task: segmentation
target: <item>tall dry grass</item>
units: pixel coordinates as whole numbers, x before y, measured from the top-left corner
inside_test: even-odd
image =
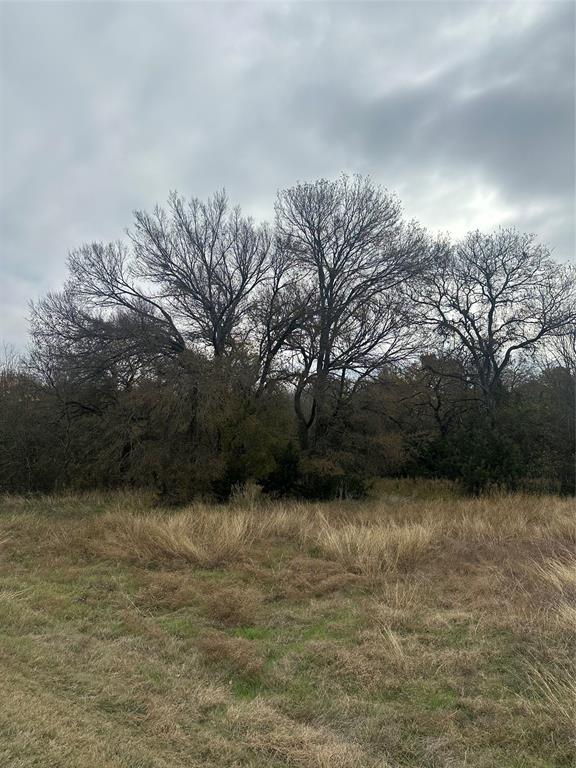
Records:
[[[562,550],[559,555],[539,561],[532,561],[527,564],[527,570],[530,575],[536,577],[547,589],[552,591],[554,596],[552,604],[553,614],[558,624],[562,627],[572,632],[576,631],[576,553],[569,550]]]
[[[550,719],[563,727],[572,744],[576,746],[576,664],[571,664],[552,669],[533,665],[529,667],[529,673],[532,685],[539,697],[544,714]]]
[[[257,517],[252,512],[230,511],[220,514],[200,508],[192,509],[171,514],[151,513],[146,515],[114,513],[100,517],[94,535],[95,545],[100,554],[111,557],[149,562],[157,560],[174,559],[183,560],[201,567],[213,567],[238,560],[253,543],[259,528]]]
[[[248,558],[255,544],[278,540],[308,551],[312,550],[341,565],[349,572],[373,578],[385,573],[415,566],[434,547],[441,547],[443,552],[457,551],[463,557],[480,543],[485,549],[497,544],[503,550],[508,542],[523,542],[534,550],[553,555],[576,544],[576,517],[573,499],[516,495],[487,497],[483,499],[447,498],[405,498],[319,504],[265,501],[255,489],[244,489],[236,493],[231,506],[194,505],[181,511],[154,509],[151,499],[123,494],[113,498],[63,497],[63,514],[59,514],[57,497],[42,501],[47,511],[22,514],[29,506],[22,500],[13,500],[4,519],[3,536],[20,538],[19,529],[25,527],[27,541],[52,547],[53,552],[88,551],[100,556],[148,562],[170,559],[181,560],[203,567],[214,567]],[[565,557],[559,566],[548,565],[549,578],[561,579],[560,570],[565,567]],[[82,513],[86,505],[95,510],[90,514]]]
[[[576,655],[571,664],[553,668],[529,664],[529,677],[535,690],[539,695],[545,715],[555,722],[561,724],[576,747]],[[561,628],[569,631],[572,637],[576,637],[576,553],[569,549],[564,549],[558,556],[547,558],[542,562],[531,562],[528,569],[539,578],[541,582],[554,592],[556,599],[553,606],[553,615]],[[574,652],[576,647],[572,642]]]
[[[339,562],[349,570],[361,573],[368,577],[376,577],[382,573],[415,564],[430,547],[436,534],[436,527],[433,522],[400,524],[394,523],[369,525],[350,523],[335,527],[325,517],[313,534],[313,542],[323,555]]]
[[[547,558],[543,563],[535,563],[533,566],[534,571],[544,582],[550,586],[564,599],[572,599],[576,602],[576,554],[567,551],[564,557]]]
[[[574,731],[575,670],[568,660],[576,622],[574,501],[547,497],[505,496],[482,499],[389,497],[357,503],[309,504],[265,501],[255,489],[242,489],[228,506],[195,505],[183,510],[163,510],[138,497],[73,497],[9,501],[0,528],[9,539],[0,566],[10,576],[0,594],[0,612],[7,629],[3,661],[11,672],[1,716],[23,734],[10,749],[21,760],[78,767],[108,764],[107,742],[116,742],[120,763],[145,764],[147,752],[163,764],[288,765],[303,768],[382,768],[389,765],[485,766],[503,763],[564,765]],[[531,668],[517,674],[520,658],[538,659]],[[45,733],[60,733],[48,755]],[[195,572],[195,568],[219,568],[219,573]],[[32,694],[27,679],[39,682]],[[133,699],[144,711],[130,709]]]

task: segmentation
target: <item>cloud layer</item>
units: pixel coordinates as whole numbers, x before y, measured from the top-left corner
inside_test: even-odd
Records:
[[[225,185],[232,198],[257,217],[270,217],[276,190],[298,180],[337,175],[341,170],[367,173],[400,195],[407,213],[432,229],[461,234],[471,228],[513,224],[538,234],[561,259],[571,258],[574,246],[574,5],[570,2],[527,3],[419,2],[391,3],[152,3],[1,3],[1,297],[0,338],[21,347],[25,344],[27,303],[63,283],[67,251],[86,241],[121,237],[134,209],[163,201],[171,189],[202,197]]]

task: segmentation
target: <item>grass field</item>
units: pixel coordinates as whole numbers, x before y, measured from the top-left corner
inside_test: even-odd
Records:
[[[362,503],[265,505],[248,492],[229,507],[194,506],[184,510],[161,510],[146,496],[120,494],[2,499],[0,506],[0,765],[4,768],[211,768],[230,767],[367,768],[402,766],[440,768],[546,768],[574,765],[576,686],[576,516],[573,498],[505,496],[476,500],[457,498],[446,485],[389,483],[379,487],[379,497]]]

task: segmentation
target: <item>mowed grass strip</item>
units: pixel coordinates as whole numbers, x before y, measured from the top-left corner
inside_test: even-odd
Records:
[[[197,505],[178,510],[159,510],[147,494],[94,494],[36,498],[4,497],[0,505],[0,661],[2,672],[0,707],[0,766],[53,768],[163,768],[167,766],[345,768],[407,767],[534,768],[572,766],[576,757],[576,578],[576,525],[573,499],[513,495],[471,500],[450,493],[450,487],[397,483],[379,486],[379,496],[361,503],[312,504],[263,502],[257,498],[236,498],[232,507]]]

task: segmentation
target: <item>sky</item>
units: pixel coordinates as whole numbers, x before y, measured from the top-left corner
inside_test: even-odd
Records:
[[[0,342],[25,349],[30,301],[63,286],[68,252],[86,242],[118,240],[131,224],[132,211],[164,202],[171,190],[202,198],[225,186],[231,199],[257,219],[271,219],[276,191],[300,181],[335,177],[342,172],[367,174],[400,197],[406,214],[432,230],[460,236],[471,229],[513,225],[536,234],[559,260],[571,260],[574,249],[575,160],[574,155],[575,6],[572,2],[380,2],[159,2],[0,2]]]

